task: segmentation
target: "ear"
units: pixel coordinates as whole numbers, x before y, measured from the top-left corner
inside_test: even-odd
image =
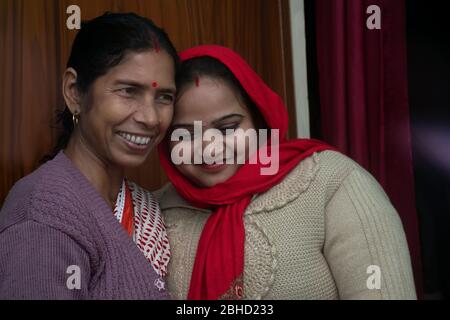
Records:
[[[63,77],[62,90],[63,96],[66,104],[72,114],[79,114],[81,110],[81,100],[80,93],[77,87],[77,72],[73,68],[69,68],[65,70]]]

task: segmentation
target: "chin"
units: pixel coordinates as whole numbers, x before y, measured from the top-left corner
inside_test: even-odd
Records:
[[[120,166],[124,168],[132,168],[137,167],[143,164],[147,158],[147,156],[146,156],[125,155],[122,156],[117,158],[117,159],[116,163]]]
[[[209,180],[207,181],[198,181],[197,185],[198,184],[201,187],[205,188],[209,188],[212,187],[221,182],[221,181],[218,182]]]

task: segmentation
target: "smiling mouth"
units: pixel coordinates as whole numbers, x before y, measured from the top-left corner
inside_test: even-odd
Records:
[[[206,171],[212,172],[216,172],[220,171],[228,165],[233,164],[235,163],[233,162],[229,163],[225,162],[230,159],[224,158],[222,161],[222,163],[217,163],[215,162],[211,164],[203,163],[199,164],[198,166],[202,169]]]
[[[118,132],[118,135],[122,138],[129,143],[138,147],[147,147],[153,140],[153,138],[149,136],[139,135],[129,133],[125,132]]]
[[[212,168],[219,167],[225,165],[226,165],[225,161],[224,163],[218,163],[208,164],[204,163],[200,165],[200,166],[208,168]]]

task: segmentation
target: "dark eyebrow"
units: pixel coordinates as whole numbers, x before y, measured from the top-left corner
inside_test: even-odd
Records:
[[[176,94],[176,88],[174,87],[158,87],[156,90],[156,92],[161,93],[170,93],[174,95]]]
[[[119,79],[114,81],[113,85],[126,85],[144,89],[149,87],[150,86],[133,80],[123,79]]]

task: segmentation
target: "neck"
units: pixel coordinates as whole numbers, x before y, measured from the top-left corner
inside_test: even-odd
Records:
[[[93,186],[95,190],[99,193],[112,209],[114,208],[116,199],[124,177],[124,168],[113,165],[110,163],[91,148],[89,146],[80,135],[74,132],[67,147],[64,151],[65,154],[83,174]]]

